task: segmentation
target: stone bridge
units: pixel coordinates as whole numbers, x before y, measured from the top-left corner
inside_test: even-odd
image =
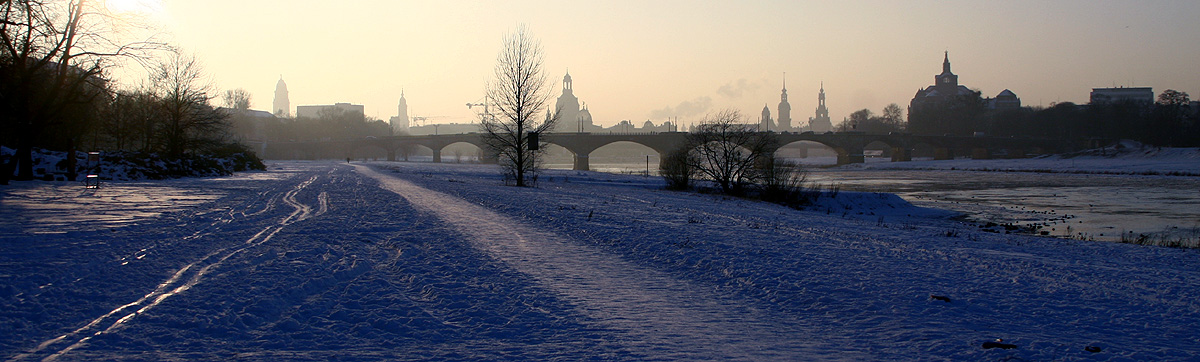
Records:
[[[931,151],[935,160],[952,159],[958,156],[968,156],[975,159],[984,159],[996,157],[1020,158],[1032,155],[1067,152],[1074,149],[1073,144],[1062,140],[1002,137],[913,135],[900,133],[884,134],[870,134],[859,132],[817,133],[777,133],[780,147],[797,142],[807,141],[825,145],[837,152],[837,164],[863,163],[865,159],[864,150],[870,145],[890,148],[892,161],[911,161],[914,148],[922,147]],[[389,161],[395,161],[399,152],[414,146],[423,146],[433,151],[433,162],[442,162],[442,149],[457,143],[471,144],[482,149],[486,148],[479,133],[459,134],[380,137],[369,137],[360,139],[270,143],[262,146],[266,158],[289,159],[344,158],[361,149],[377,149],[385,151]],[[684,143],[688,133],[678,132],[655,133],[549,133],[542,136],[542,141],[562,147],[574,153],[574,170],[589,170],[589,154],[601,147],[618,142],[631,142],[651,148],[662,156]],[[496,160],[485,155],[485,162]]]

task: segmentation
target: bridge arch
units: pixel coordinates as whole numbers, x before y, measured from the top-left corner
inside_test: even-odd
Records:
[[[803,138],[782,138],[780,143],[781,145],[779,148],[796,143],[807,142],[819,144],[827,147],[833,150],[836,155],[837,160],[837,164],[856,163],[852,160],[859,159],[858,163],[862,163],[863,153],[862,145],[851,145],[840,142],[833,142],[827,139],[802,137]],[[777,147],[775,152],[779,152]]]
[[[774,155],[780,158],[803,159],[810,159],[801,163],[822,164],[835,164],[838,154],[836,149],[824,143],[810,140],[796,140],[781,145],[775,150]]]
[[[464,158],[471,162],[479,162],[484,158],[483,149],[479,144],[465,140],[461,140],[444,145],[438,152],[442,156],[440,161],[444,161],[448,156],[454,163],[462,163]]]
[[[376,142],[360,142],[358,143],[350,143],[350,147],[346,150],[346,157],[356,159],[376,159],[383,158],[394,159],[393,152],[391,149],[380,143]]]

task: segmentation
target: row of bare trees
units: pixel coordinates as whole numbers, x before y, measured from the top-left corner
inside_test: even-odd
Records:
[[[32,179],[32,147],[71,151],[81,147],[161,152],[173,158],[220,143],[225,119],[209,104],[215,94],[205,81],[200,65],[193,57],[179,55],[170,45],[155,40],[153,35],[131,40],[128,29],[140,27],[136,21],[109,13],[102,2],[79,0],[9,0],[0,2],[0,130],[0,144],[16,149],[17,179]],[[149,86],[134,90],[118,91],[109,77],[110,71],[121,64],[138,64],[150,70]],[[67,172],[74,172],[74,157],[68,157]]]

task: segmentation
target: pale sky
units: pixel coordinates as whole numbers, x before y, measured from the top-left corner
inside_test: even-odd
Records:
[[[906,107],[917,89],[931,85],[947,50],[960,83],[991,97],[1009,88],[1027,105],[1049,105],[1054,102],[1086,103],[1092,87],[1148,86],[1157,93],[1172,88],[1200,97],[1200,2],[1193,1],[454,1],[168,0],[108,0],[112,2],[142,1],[152,6],[171,42],[199,57],[219,90],[243,88],[252,93],[254,109],[270,110],[276,82],[281,75],[289,87],[291,106],[343,102],[365,105],[367,115],[386,120],[395,113],[402,88],[412,116],[443,116],[436,122],[469,122],[474,115],[464,104],[481,100],[505,34],[524,23],[543,46],[547,74],[557,99],[563,74],[570,68],[576,95],[589,107],[596,123],[610,126],[622,120],[663,122],[663,115],[678,115],[684,125],[697,120],[707,111],[734,107],[756,119],[764,104],[775,114],[785,71],[794,125],[804,125],[813,115],[822,81],[835,125],[854,110],[867,108],[877,113],[890,102]]]

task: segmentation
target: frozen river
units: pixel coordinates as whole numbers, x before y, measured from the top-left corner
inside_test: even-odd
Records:
[[[1113,241],[1120,240],[1122,232],[1128,237],[1168,231],[1175,237],[1196,237],[1195,230],[1200,224],[1200,179],[1192,177],[1062,174],[1014,172],[941,171],[931,170],[818,170],[810,173],[810,179],[823,184],[839,184],[845,190],[885,192],[895,193],[918,205],[943,208],[964,212],[969,218],[984,222],[1009,223],[1022,225],[1048,224],[1041,229],[1051,235]]]
[[[1112,175],[1056,173],[956,171],[942,170],[904,170],[842,169],[811,169],[809,179],[822,185],[839,185],[842,190],[896,193],[916,205],[961,211],[971,220],[986,223],[1042,226],[1040,230],[1054,236],[1113,241],[1145,235],[1155,238],[1163,237],[1196,241],[1200,232],[1200,177]],[[599,163],[592,166],[597,170],[616,173],[642,174],[648,169],[644,164]],[[571,165],[549,165],[553,168],[569,168]]]

